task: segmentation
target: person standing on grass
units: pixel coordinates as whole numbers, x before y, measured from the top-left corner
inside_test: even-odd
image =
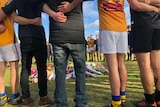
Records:
[[[2,20],[0,20],[1,24],[0,22],[0,106],[6,105],[4,104],[9,101],[6,93],[5,90],[5,80],[4,78],[7,65],[7,63],[9,63],[10,69],[10,81],[12,97],[12,100],[15,100],[15,103],[13,104],[19,104],[20,99],[19,88],[19,80],[18,67],[18,63],[21,58],[20,54],[20,50],[18,45],[17,40],[14,33],[14,26],[13,21],[10,16],[6,17]],[[10,1],[7,0],[4,0],[0,1],[0,8],[4,6],[5,6],[6,3]],[[3,18],[1,14],[0,17],[2,17]]]
[[[89,61],[94,61],[95,57],[94,58],[95,46],[94,39],[93,35],[90,35],[87,40],[88,51],[89,57]]]
[[[138,107],[160,107],[160,59],[160,33],[160,22],[159,9],[156,7],[149,4],[144,3],[137,0],[128,0],[129,3],[132,9],[131,10],[131,14],[133,21],[132,27],[133,39],[133,43],[134,47],[133,48],[133,52],[135,53],[136,57],[140,70],[140,74],[141,80],[144,90],[144,92],[145,100],[135,102],[135,105]],[[154,83],[155,85],[155,92],[154,89]],[[155,1],[157,0],[153,0]]]
[[[50,63],[51,64],[53,60],[53,52],[52,45],[48,42],[46,42],[47,48],[47,57],[48,63]]]
[[[125,15],[124,10],[124,0],[98,0],[98,8],[100,25],[99,40],[99,52],[100,52],[104,53],[106,60],[107,65],[109,70],[109,76],[110,84],[111,88],[112,100],[111,104],[104,105],[103,107],[125,107],[126,95],[126,94],[127,72],[125,64],[125,54],[127,53],[128,45],[128,41],[127,28]]]
[[[35,24],[40,22],[40,20],[39,18],[33,19],[29,19],[18,16],[15,16],[15,13],[14,13],[10,16],[6,16],[6,15],[1,9],[1,8],[10,2],[10,0],[4,0],[0,1],[0,38],[0,106],[5,105],[5,103],[9,101],[9,104],[11,104],[16,105],[21,103],[20,99],[19,88],[19,82],[18,67],[18,63],[21,58],[21,54],[20,50],[19,45],[17,42],[17,39],[15,35],[14,28],[13,20],[12,18],[13,16],[16,17],[16,21],[23,25],[24,24]],[[9,63],[10,71],[10,82],[11,88],[12,98],[9,100],[5,91],[4,77],[7,65],[7,63]]]
[[[127,26],[128,38],[128,47],[127,56],[127,60],[130,61],[132,60],[132,52],[133,52],[132,48],[131,44],[132,46],[131,38],[132,40],[131,35],[132,37],[131,32],[131,26],[129,25]]]
[[[99,36],[97,34],[94,41],[94,44],[95,44],[95,52],[94,52],[94,57],[95,57],[95,59],[97,59],[98,62],[101,60],[100,53],[98,52],[98,45],[100,45],[98,43]],[[96,61],[96,60],[95,60]]]
[[[75,107],[87,107],[87,103],[86,88],[85,80],[86,76],[86,63],[85,65],[86,57],[86,41],[84,35],[83,12],[82,14],[82,0],[46,0],[46,4],[43,7],[44,12],[48,13],[50,16],[49,20],[50,22],[50,31],[49,40],[52,45],[53,49],[54,57],[55,75],[56,73],[55,81],[55,85],[54,100],[56,104],[56,107],[68,107],[67,97],[66,92],[66,85],[65,80],[66,82],[66,70],[69,54],[72,57],[74,65],[76,76],[76,86],[75,90],[76,94],[74,97]],[[60,19],[61,21],[57,20]]]
[[[38,81],[39,95],[40,97],[39,102],[39,106],[46,106],[54,104],[54,103],[47,95],[47,75],[46,68],[47,52],[46,41],[44,29],[42,25],[39,26],[31,24],[23,25],[19,24],[19,36],[21,49],[22,55],[22,70],[20,79],[20,83],[22,90],[23,97],[24,99],[22,105],[30,105],[30,103],[34,102],[34,101],[30,94],[29,87],[29,77],[32,61],[33,56],[35,57],[38,71]],[[5,14],[10,15],[13,11],[17,10],[19,16],[23,16],[24,17],[33,19],[37,17],[41,17],[41,11],[39,7],[43,0],[12,0],[12,1],[2,8]]]

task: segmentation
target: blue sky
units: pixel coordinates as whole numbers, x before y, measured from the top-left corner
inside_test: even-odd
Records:
[[[99,20],[97,8],[97,0],[93,0],[95,1],[87,1],[83,2],[83,9],[84,19],[85,35],[86,38],[91,35],[95,36],[95,35],[99,34]],[[42,13],[42,17],[43,27],[44,25],[47,40],[48,40],[49,32],[49,28],[48,15],[44,13]],[[130,25],[130,19],[129,6],[126,0],[125,0],[125,4],[124,9],[126,17],[127,24]],[[15,25],[16,27],[16,35],[17,33],[17,25]]]

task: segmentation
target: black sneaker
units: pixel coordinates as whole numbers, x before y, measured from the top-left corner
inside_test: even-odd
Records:
[[[156,102],[152,104],[147,103],[146,100],[141,100],[143,101],[135,101],[133,104],[137,107],[157,107],[157,106]]]
[[[160,107],[160,101],[157,102],[157,107]]]
[[[6,104],[9,100],[9,97],[5,96],[4,97],[0,97],[0,106],[2,106]]]
[[[17,105],[21,103],[22,103],[22,101],[20,97],[19,95],[19,97],[10,99],[10,101],[8,103],[12,105]]]

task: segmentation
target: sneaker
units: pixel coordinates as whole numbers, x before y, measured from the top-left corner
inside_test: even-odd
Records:
[[[17,105],[21,103],[22,103],[20,96],[19,97],[10,99],[8,103],[12,105]]]
[[[23,105],[29,105],[35,101],[33,98],[29,97],[24,99],[23,100],[22,106]]]
[[[105,105],[102,107],[113,107],[112,104],[107,104],[109,105]],[[118,107],[122,107],[120,104]]]
[[[6,104],[9,100],[9,97],[5,96],[6,97],[0,97],[0,106],[2,106]]]
[[[147,103],[146,100],[141,100],[143,101],[135,101],[133,104],[137,107],[157,107],[156,102],[152,104]]]
[[[55,102],[51,100],[48,96],[43,96],[45,97],[40,97],[39,103],[39,107],[43,107],[47,106],[55,104],[53,103]]]
[[[121,103],[121,107],[126,107],[126,105],[124,104],[126,104],[124,99],[123,101],[122,99]]]
[[[157,102],[157,107],[160,107],[160,101]]]

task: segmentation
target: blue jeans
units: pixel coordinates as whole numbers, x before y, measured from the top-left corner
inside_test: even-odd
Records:
[[[68,107],[66,91],[66,82],[65,84],[66,78],[66,68],[68,61],[68,57],[70,54],[73,59],[74,66],[76,77],[76,86],[75,90],[76,94],[74,99],[75,105],[75,107],[85,107],[86,104],[87,106],[87,101],[88,99],[86,95],[86,84],[85,79],[86,75],[85,71],[86,67],[85,60],[86,62],[86,45],[84,44],[79,44],[61,43],[52,44],[53,48],[54,58],[54,63],[56,76],[55,81],[55,86],[54,100],[57,106],[58,107]]]

